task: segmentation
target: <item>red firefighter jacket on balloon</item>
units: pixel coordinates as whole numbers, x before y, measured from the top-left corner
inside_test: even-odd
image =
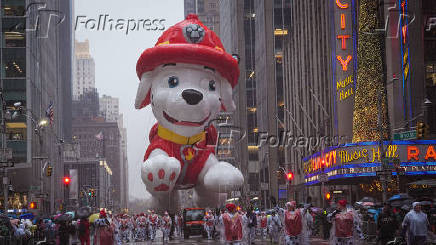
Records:
[[[144,161],[147,160],[152,151],[156,149],[160,149],[166,152],[168,156],[176,158],[181,164],[181,172],[176,182],[175,189],[188,189],[194,187],[197,181],[198,177],[204,166],[210,154],[215,154],[214,149],[217,139],[217,134],[216,130],[213,126],[209,126],[206,131],[198,135],[190,137],[186,137],[179,135],[164,128],[158,124],[155,124],[150,131],[149,137],[150,143],[145,154]]]

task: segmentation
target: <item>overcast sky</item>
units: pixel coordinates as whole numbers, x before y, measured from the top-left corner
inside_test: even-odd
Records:
[[[120,113],[124,113],[124,124],[127,128],[129,173],[129,197],[141,198],[146,197],[145,187],[140,178],[140,167],[148,141],[148,133],[155,120],[149,106],[140,111],[134,109],[134,102],[139,81],[136,75],[136,62],[140,55],[145,49],[153,46],[162,32],[142,29],[143,22],[139,22],[141,26],[140,30],[130,31],[126,34],[126,29],[109,31],[106,23],[106,30],[102,30],[102,19],[100,26],[100,30],[92,29],[93,23],[97,23],[100,15],[109,15],[107,19],[111,18],[115,20],[125,19],[125,24],[132,18],[130,28],[141,19],[166,19],[161,22],[166,29],[183,19],[184,13],[183,0],[79,0],[75,0],[73,27],[76,23],[77,16],[81,16],[75,32],[75,38],[79,41],[90,40],[90,52],[95,61],[95,72],[96,86],[100,95],[104,94],[119,98],[120,104]]]

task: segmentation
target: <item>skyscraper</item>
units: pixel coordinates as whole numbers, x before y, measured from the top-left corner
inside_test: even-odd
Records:
[[[75,66],[73,88],[73,99],[77,100],[80,95],[84,94],[84,92],[91,91],[95,86],[95,66],[94,59],[91,57],[89,49],[89,39],[82,42],[75,40]]]
[[[12,162],[16,165],[7,172],[14,193],[12,198],[19,201],[14,203],[12,208],[26,208],[29,201],[37,202],[39,207],[37,212],[44,213],[54,212],[58,207],[55,201],[63,196],[62,184],[59,180],[63,174],[62,142],[69,141],[72,129],[68,126],[71,120],[71,68],[70,70],[72,55],[71,26],[72,10],[71,1],[50,1],[44,4],[40,3],[27,4],[25,0],[3,0],[0,4],[2,15],[0,20],[2,28],[0,47],[1,60],[0,73],[1,87],[6,108],[13,116],[6,119],[6,141],[7,147],[12,149]],[[53,167],[52,175],[48,176],[43,172],[47,166]],[[63,19],[57,25],[48,17]],[[64,16],[50,15],[54,12],[64,14]]]
[[[107,122],[117,122],[119,118],[120,114],[119,113],[119,99],[111,96],[105,95],[103,95],[99,100],[99,105],[101,116],[103,116]]]

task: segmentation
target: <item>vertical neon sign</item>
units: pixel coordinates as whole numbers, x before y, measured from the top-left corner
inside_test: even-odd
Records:
[[[355,7],[354,0],[331,0],[331,6],[333,15],[332,26],[332,40],[333,44],[332,51],[333,73],[335,112],[335,125],[337,134],[343,136],[352,136],[353,113],[354,107],[355,81],[356,61],[356,48],[355,43],[356,39],[355,16],[354,11]]]
[[[399,10],[401,14],[400,19],[400,39],[401,53],[402,61],[401,59],[402,69],[402,83],[403,97],[404,119],[407,120],[412,118],[411,102],[410,83],[410,61],[409,44],[408,21],[408,4],[407,0],[399,0]]]

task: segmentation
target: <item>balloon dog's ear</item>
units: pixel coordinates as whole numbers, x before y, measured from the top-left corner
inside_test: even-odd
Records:
[[[135,103],[135,107],[136,109],[140,109],[150,104],[151,100],[150,96],[151,91],[152,79],[153,72],[149,71],[142,74],[140,83],[139,84],[136,97]]]
[[[232,88],[229,82],[224,79],[223,79],[221,83],[221,95],[220,93],[221,99],[221,106],[223,111],[234,111],[236,108],[232,96]]]

